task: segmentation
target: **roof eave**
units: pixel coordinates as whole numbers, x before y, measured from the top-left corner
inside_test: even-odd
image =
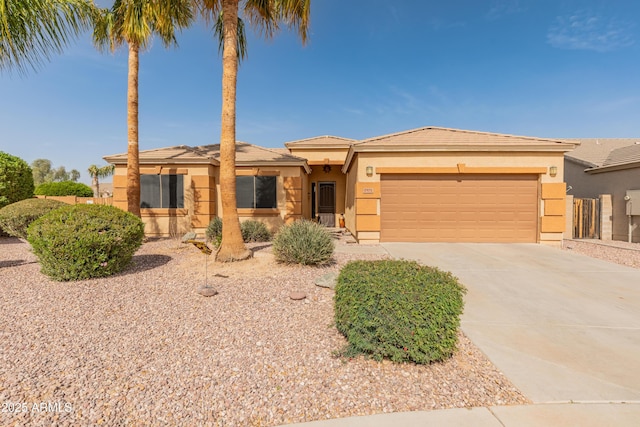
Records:
[[[640,168],[640,161],[634,161],[634,162],[614,164],[610,165],[589,168],[584,171],[589,174],[595,174],[623,170],[636,168]]]
[[[391,144],[387,145],[357,145],[353,146],[353,152],[455,152],[468,151],[479,152],[486,151],[497,152],[501,151],[516,152],[537,152],[541,151],[546,152],[567,152],[573,149],[576,145],[561,143],[548,143],[534,144],[530,143],[516,144],[483,144],[462,143],[458,144],[400,145]]]
[[[247,167],[300,167],[304,168],[308,175],[311,173],[311,169],[306,161],[278,162],[280,161],[236,161],[236,166]]]
[[[219,166],[219,161],[213,158],[209,159],[178,159],[156,158],[147,158],[145,159],[140,159],[139,162],[140,165],[147,165],[151,164],[156,165],[170,165],[177,164],[175,165],[196,164],[207,164],[215,166]],[[127,158],[119,158],[116,156],[104,156],[103,159],[108,163],[116,165],[127,164]]]

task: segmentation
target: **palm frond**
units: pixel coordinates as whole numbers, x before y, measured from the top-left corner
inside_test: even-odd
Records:
[[[245,29],[245,25],[242,19],[238,16],[237,31],[237,55],[239,60],[242,60],[246,58],[247,50],[247,43]],[[221,10],[214,25],[214,35],[218,40],[218,44],[219,52],[222,53],[224,46],[224,32],[223,15]]]
[[[55,53],[60,53],[65,46],[82,31],[90,27],[95,16],[96,9],[92,2],[85,0],[0,0],[0,71],[16,70],[23,73],[29,68],[35,71]]]

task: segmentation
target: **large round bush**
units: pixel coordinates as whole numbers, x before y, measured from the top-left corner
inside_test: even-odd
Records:
[[[0,151],[0,208],[18,201],[32,197],[34,193],[34,186],[32,170],[26,162],[18,157]]]
[[[40,217],[50,212],[63,206],[69,206],[61,201],[46,199],[36,199],[32,198],[13,203],[0,209],[0,228],[4,229],[11,236],[27,239],[27,228],[31,223]]]
[[[295,263],[305,265],[317,265],[327,263],[332,257],[335,245],[333,239],[326,229],[317,223],[305,220],[301,220],[282,226],[273,239],[273,250],[276,260],[286,263]]]
[[[121,271],[129,264],[135,251],[141,246],[144,235],[144,225],[138,217],[115,207],[104,205],[73,205],[60,208],[41,217],[28,227],[28,240],[40,262],[42,273],[56,280],[66,281],[108,276]]]
[[[444,360],[452,355],[456,346],[465,289],[452,274],[411,261],[384,260],[380,261],[356,261],[348,263],[340,272],[335,293],[335,321],[337,329],[347,338],[348,344],[342,354],[349,356],[364,354],[379,360],[385,357],[398,362],[410,361],[421,364]]]
[[[89,197],[93,197],[94,195],[93,190],[85,184],[71,181],[62,181],[58,182],[48,182],[38,185],[35,189],[34,194],[38,195],[53,196],[66,196]]]

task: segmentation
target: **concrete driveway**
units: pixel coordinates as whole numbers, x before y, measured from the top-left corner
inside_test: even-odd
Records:
[[[518,388],[535,403],[564,402],[640,402],[640,270],[609,263],[566,251],[535,244],[424,244],[386,243],[382,246],[394,257],[414,260],[453,272],[468,289],[462,323],[462,330]]]

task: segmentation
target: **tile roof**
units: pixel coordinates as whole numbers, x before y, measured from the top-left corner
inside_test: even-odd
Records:
[[[139,152],[140,164],[165,164],[176,163],[180,164],[197,163],[208,163],[219,166],[220,144],[211,144],[211,145],[192,147],[182,145],[157,149],[143,150]],[[306,166],[306,160],[282,151],[265,148],[242,142],[236,142],[236,164],[242,166],[258,165],[267,163],[277,165],[297,165]],[[127,154],[123,153],[104,157],[107,162],[117,164],[127,163]]]
[[[633,144],[635,145],[620,148],[613,150],[609,155],[605,161],[602,166],[605,167],[618,165],[622,165],[632,163],[636,163],[640,162],[640,143]]]
[[[580,145],[570,152],[565,155],[569,160],[577,160],[581,162],[586,166],[595,167],[603,166],[612,152],[625,147],[633,146],[640,142],[640,138],[588,138],[586,139],[571,139],[568,141],[579,141]]]
[[[320,136],[299,140],[287,142],[284,145],[288,148],[318,148],[327,147],[338,148],[342,147],[347,148],[351,145],[357,142],[356,140],[333,136],[325,135],[327,136]]]
[[[355,144],[355,148],[366,146],[370,147],[379,146],[399,147],[406,146],[422,146],[426,147],[431,146],[439,146],[492,145],[531,145],[535,144],[554,145],[570,145],[563,140],[528,137],[475,131],[461,130],[448,128],[434,127],[425,127],[381,136],[375,137],[363,140]]]

